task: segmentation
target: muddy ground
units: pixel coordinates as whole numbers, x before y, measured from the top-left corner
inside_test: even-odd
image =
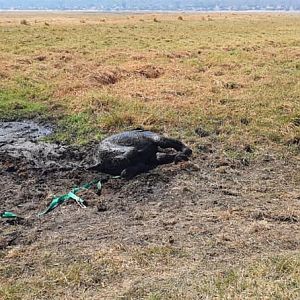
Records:
[[[195,265],[199,274],[204,274],[238,265],[255,258],[300,249],[300,207],[299,166],[296,161],[282,159],[271,153],[261,155],[249,163],[239,160],[230,159],[223,154],[221,146],[211,142],[210,137],[203,137],[201,143],[202,147],[195,147],[193,157],[190,162],[161,166],[146,174],[142,174],[129,181],[121,179],[112,179],[105,183],[100,195],[91,190],[82,193],[81,197],[85,199],[88,206],[84,209],[72,202],[62,205],[46,216],[38,218],[37,214],[46,208],[52,196],[66,193],[73,187],[87,182],[102,175],[96,173],[72,170],[60,170],[51,165],[37,166],[24,156],[12,155],[11,150],[3,149],[7,143],[2,143],[0,166],[1,209],[12,211],[25,218],[19,222],[0,221],[0,247],[2,263],[11,264],[13,259],[10,254],[16,249],[25,253],[35,252],[32,257],[20,257],[14,262],[22,271],[19,276],[31,276],[33,272],[41,272],[38,256],[46,251],[58,254],[51,257],[49,264],[68,264],[75,261],[88,261],[98,251],[105,249],[113,249],[119,254],[133,248],[141,248],[150,246],[171,247],[189,255],[178,259],[178,264],[172,274],[180,274],[195,272]],[[153,281],[171,276],[170,272],[153,275],[146,273],[137,278],[128,268],[125,278],[107,279],[95,284],[101,286],[103,299],[111,299],[118,296],[124,296],[148,277]],[[86,297],[98,299],[92,290],[87,289]],[[72,163],[86,155],[86,152],[71,158]],[[71,296],[76,300],[76,288]]]

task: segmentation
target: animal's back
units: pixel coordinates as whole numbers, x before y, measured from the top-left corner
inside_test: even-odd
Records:
[[[126,131],[118,134],[116,134],[105,139],[100,143],[103,144],[109,144],[117,146],[132,146],[138,149],[143,148],[146,144],[150,143],[154,143],[158,141],[161,137],[157,134],[149,131],[141,130],[134,130],[130,131]]]

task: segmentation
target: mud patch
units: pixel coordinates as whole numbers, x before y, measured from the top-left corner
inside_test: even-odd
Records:
[[[18,141],[27,139],[28,140],[37,140],[38,138],[46,136],[52,133],[52,129],[50,127],[42,126],[30,121],[26,121],[28,122],[0,122],[0,145],[2,144],[13,143],[18,142]]]
[[[40,141],[41,138],[49,135],[54,131],[48,126],[43,126],[31,121],[24,122],[0,122],[0,160],[4,166],[11,168],[10,161],[16,163],[16,161],[28,164],[31,168],[40,168],[47,169],[56,167],[61,168],[69,168],[78,165],[78,161],[81,158],[75,150],[58,144],[52,144]]]
[[[157,269],[164,275],[175,270],[180,274],[195,269],[216,272],[230,268],[233,263],[243,263],[252,258],[299,249],[299,241],[295,237],[299,235],[299,200],[300,190],[293,180],[299,172],[299,166],[293,161],[287,162],[278,160],[253,162],[247,167],[221,156],[224,150],[215,143],[203,145],[203,151],[199,151],[192,162],[160,166],[148,173],[142,174],[129,181],[122,179],[110,179],[104,183],[100,194],[91,189],[78,195],[86,201],[88,207],[84,209],[72,201],[62,204],[54,211],[43,217],[37,218],[38,214],[46,208],[54,195],[63,195],[75,186],[79,186],[102,175],[76,169],[69,171],[60,170],[43,174],[40,169],[28,169],[28,165],[24,165],[22,170],[14,172],[3,171],[1,164],[6,163],[0,156],[0,177],[1,191],[0,210],[11,211],[24,218],[25,224],[13,224],[0,219],[0,256],[3,267],[0,271],[2,282],[10,286],[14,279],[17,284],[25,282],[34,274],[32,286],[40,278],[45,281],[53,282],[53,270],[48,266],[56,266],[57,273],[66,272],[61,266],[69,265],[72,270],[82,270],[85,266],[76,262],[87,261],[91,270],[101,270],[107,266],[117,269],[117,276],[113,277],[110,273],[103,272],[101,279],[107,285],[99,288],[101,295],[108,293],[106,299],[116,299],[115,294],[111,296],[111,290],[117,290],[116,294],[124,294],[128,283],[119,278],[134,278],[128,289],[140,282],[146,286],[155,277]],[[55,288],[42,291],[48,293],[45,297],[51,298],[53,289],[65,291],[70,295],[73,290],[55,282]],[[15,168],[22,166],[23,160],[19,158],[20,162],[10,164]],[[136,268],[132,267],[133,258],[139,262]],[[218,172],[221,166],[226,167],[226,172]],[[108,258],[101,253],[109,253],[114,259]],[[97,283],[93,283],[93,288],[98,288]],[[73,153],[67,149],[65,153]],[[146,275],[145,268],[150,272]]]

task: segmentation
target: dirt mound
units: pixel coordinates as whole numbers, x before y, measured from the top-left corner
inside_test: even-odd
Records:
[[[101,85],[110,85],[115,84],[119,81],[120,77],[118,73],[115,71],[100,71],[102,72],[93,73],[93,74],[89,76],[89,80]]]
[[[151,65],[147,65],[138,70],[138,73],[143,76],[149,79],[154,79],[158,78],[164,74],[164,73],[162,69]]]

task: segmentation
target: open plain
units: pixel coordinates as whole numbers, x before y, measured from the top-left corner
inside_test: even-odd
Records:
[[[299,299],[300,295],[300,52],[300,15],[272,13],[148,14],[134,13],[118,14],[82,13],[0,12],[0,121],[33,120],[54,130],[53,134],[45,138],[46,142],[72,146],[79,158],[88,152],[96,142],[115,132],[141,127],[180,139],[193,148],[193,158],[188,162],[160,167],[129,180],[111,179],[103,185],[102,194],[89,190],[81,194],[88,206],[85,210],[71,202],[40,218],[35,216],[46,207],[53,195],[59,195],[98,176],[95,172],[58,170],[49,172],[33,168],[27,160],[0,154],[1,210],[13,211],[26,218],[19,222],[0,221],[0,299],[145,299],[149,300],[172,299]]]

